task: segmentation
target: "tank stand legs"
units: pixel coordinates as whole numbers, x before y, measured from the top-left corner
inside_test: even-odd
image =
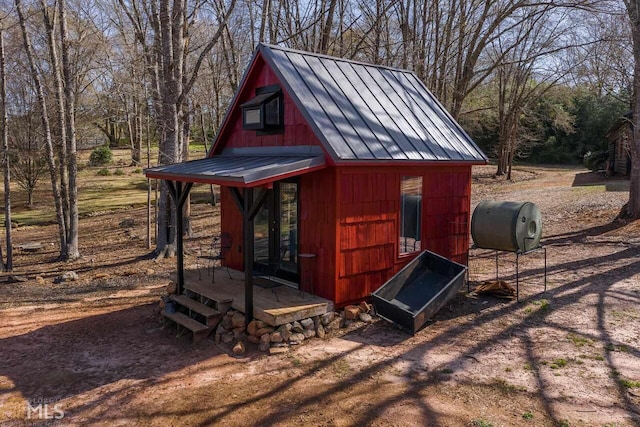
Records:
[[[519,253],[516,253],[516,301],[520,303],[519,298]]]
[[[520,303],[519,296],[519,259],[520,255],[526,255],[537,250],[542,249],[544,254],[544,292],[548,291],[547,290],[547,250],[545,246],[540,246],[531,251],[521,253],[516,251],[515,269],[516,269],[515,275],[516,283],[516,301]],[[500,281],[499,280],[499,251],[495,250],[495,260],[496,282]]]

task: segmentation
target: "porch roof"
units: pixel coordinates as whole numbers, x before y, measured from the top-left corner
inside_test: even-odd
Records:
[[[254,187],[285,178],[299,175],[326,167],[324,155],[313,154],[285,153],[266,153],[248,152],[240,154],[234,152],[224,153],[208,158],[186,162],[154,167],[145,170],[145,175],[149,178],[186,182],[214,184],[237,187]]]

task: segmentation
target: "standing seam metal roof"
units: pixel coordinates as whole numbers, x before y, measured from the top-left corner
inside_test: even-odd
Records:
[[[320,140],[336,160],[384,160],[485,162],[487,158],[468,135],[412,72],[368,64],[262,44],[257,48],[277,75]]]
[[[306,155],[291,155],[285,147],[277,147],[281,150],[272,150],[268,152],[263,149],[245,150],[245,154],[224,154],[192,161],[154,167],[145,170],[146,176],[150,178],[169,179],[180,181],[193,182],[214,183],[224,185],[251,186],[263,181],[273,181],[285,176],[291,176],[304,173],[313,168],[320,168],[325,166],[325,157],[310,153]]]

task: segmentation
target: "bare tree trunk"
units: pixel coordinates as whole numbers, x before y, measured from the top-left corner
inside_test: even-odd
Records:
[[[60,191],[62,199],[62,206],[65,224],[65,229],[69,231],[70,223],[69,194],[69,181],[67,165],[67,149],[66,118],[62,78],[60,72],[60,65],[57,50],[57,44],[55,38],[55,32],[56,10],[51,17],[48,7],[43,0],[39,0],[43,16],[43,20],[47,34],[47,39],[49,47],[49,53],[53,74],[55,99],[56,101],[56,111],[58,122],[58,130],[59,140],[56,144],[58,155],[60,182]]]
[[[181,92],[182,78],[176,78],[176,74],[182,71],[181,65],[183,43],[182,39],[183,31],[182,25],[183,17],[182,9],[176,12],[175,8],[183,6],[182,0],[177,0],[174,5],[174,11],[169,11],[169,0],[161,0],[159,9],[160,31],[161,74],[163,83],[160,87],[160,93],[162,101],[162,110],[159,115],[159,126],[161,133],[159,164],[171,164],[178,161],[179,126],[178,109],[178,98]],[[167,188],[163,184],[160,194],[158,219],[159,225],[157,244],[159,257],[173,256],[176,250],[175,205],[169,196]]]
[[[151,228],[152,224],[151,219],[151,179],[147,177],[147,249],[152,249],[151,232]],[[151,114],[150,107],[147,108],[146,125],[146,140],[147,162],[147,168],[151,168],[151,157],[150,130]]]
[[[329,0],[329,5],[326,19],[324,24],[318,49],[319,52],[324,54],[328,53],[329,39],[330,39],[332,27],[337,0]]]
[[[631,163],[629,201],[627,205],[627,213],[630,218],[635,219],[640,218],[640,5],[637,1],[625,0],[625,4],[628,12],[633,43],[634,66],[633,91],[633,100],[632,104],[633,116],[633,132],[630,144]]]
[[[4,35],[2,26],[0,25],[0,111],[2,131],[3,165],[4,169],[4,197],[5,219],[6,241],[6,263],[3,263],[4,271],[13,271],[13,265],[12,238],[11,229],[11,210],[9,148],[8,141],[8,122],[6,104],[6,78],[5,69],[6,71],[4,44]],[[2,257],[0,253],[0,261],[2,261]]]
[[[61,195],[58,182],[54,152],[47,106],[43,85],[41,80],[34,60],[31,42],[26,27],[25,18],[21,6],[21,0],[15,0],[15,3],[23,38],[23,42],[29,63],[30,71],[37,92],[37,96],[40,108],[41,118],[44,134],[45,144],[53,194],[54,199],[60,244],[60,254],[61,258],[66,257],[68,251],[65,226],[61,200]]]
[[[263,4],[260,25],[258,37],[260,42],[265,42],[265,33],[267,26],[267,22],[271,15],[271,4],[270,0],[263,0]]]
[[[80,257],[78,244],[79,224],[78,199],[77,186],[77,152],[75,118],[75,102],[73,90],[74,86],[72,79],[69,58],[69,44],[67,35],[66,18],[66,7],[65,0],[58,0],[59,12],[59,19],[62,54],[62,68],[64,80],[65,120],[66,125],[67,147],[67,162],[69,181],[69,227],[67,230],[67,260],[73,260]]]
[[[182,141],[182,160],[186,162],[190,160],[190,155],[189,151],[190,147],[190,138],[191,134],[190,130],[192,113],[187,101],[184,103],[188,105],[183,106],[183,112],[182,135],[181,137]],[[190,194],[188,194],[183,209],[183,235],[192,236],[193,232],[190,216],[191,212]]]
[[[207,130],[205,122],[205,115],[203,111],[202,106],[200,106],[199,111],[200,121],[200,125],[203,141],[204,146],[207,153],[209,152],[208,145]],[[216,205],[214,190],[213,185],[210,185],[211,203],[212,207]]]

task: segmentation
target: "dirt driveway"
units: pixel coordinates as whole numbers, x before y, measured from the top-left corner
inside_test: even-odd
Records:
[[[161,328],[156,304],[173,266],[173,260],[156,263],[145,259],[143,211],[129,211],[83,219],[81,231],[94,238],[82,241],[85,258],[68,266],[52,262],[56,250],[47,246],[40,253],[18,253],[16,274],[29,278],[26,282],[0,285],[0,424],[5,425],[95,425],[354,426],[449,426],[640,425],[640,223],[611,222],[627,198],[625,180],[604,180],[583,170],[555,168],[519,168],[512,183],[497,182],[486,167],[474,171],[474,204],[483,199],[522,200],[537,202],[543,213],[548,261],[547,293],[543,293],[544,259],[541,252],[521,258],[521,303],[460,294],[424,329],[412,337],[381,321],[345,330],[340,336],[308,342],[290,353],[268,357],[255,350],[238,359],[210,340],[194,345]],[[470,274],[474,281],[495,276],[493,253],[474,251]],[[16,243],[37,240],[47,243],[56,240],[54,227],[34,227],[16,231]],[[203,231],[215,226],[210,207],[194,207],[195,227]],[[505,253],[499,258],[501,278],[513,283],[515,258]],[[74,270],[80,275],[77,282],[54,284],[52,280],[64,270]]]

